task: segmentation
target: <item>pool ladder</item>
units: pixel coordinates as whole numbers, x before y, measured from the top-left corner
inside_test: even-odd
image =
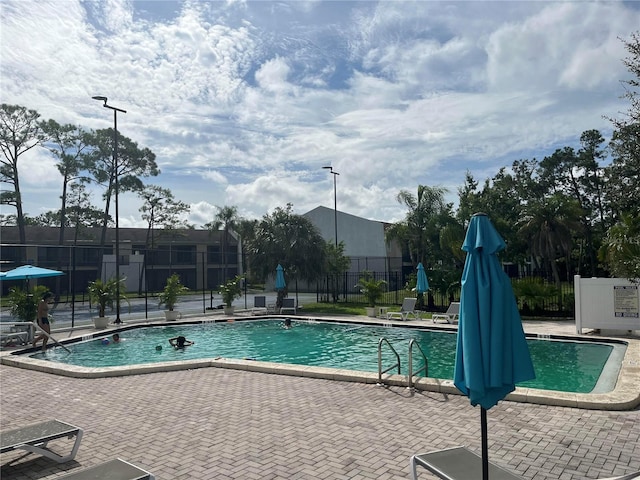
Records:
[[[424,352],[415,339],[411,339],[409,345],[408,360],[407,389],[413,389],[413,376],[424,372],[424,377],[428,377],[428,361],[426,356]],[[414,374],[413,369],[413,347],[415,346],[421,355],[424,361],[424,366],[416,371]]]
[[[400,357],[397,351],[385,337],[381,337],[378,343],[378,385],[384,385],[382,375],[396,368],[399,375],[401,372],[401,366]],[[423,372],[425,377],[428,376],[428,361],[426,355],[414,338],[409,341],[408,363],[407,384],[407,388],[413,389],[413,376]],[[382,363],[382,349],[383,345],[387,345],[395,355],[396,359],[396,363],[383,370]],[[415,346],[421,355],[424,361],[424,366],[414,373],[413,368],[413,347]]]
[[[378,381],[377,385],[381,386],[385,384],[382,379],[382,374],[386,373],[392,370],[397,367],[397,373],[400,374],[401,372],[400,357],[398,353],[388,340],[384,337],[381,337],[378,343]],[[382,370],[382,348],[383,344],[388,345],[391,350],[394,354],[396,358],[396,363],[384,370]]]

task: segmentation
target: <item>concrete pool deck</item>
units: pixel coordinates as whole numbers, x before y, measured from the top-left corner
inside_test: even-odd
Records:
[[[10,356],[0,355],[0,362],[7,365],[78,378],[96,378],[154,373],[167,371],[214,367],[274,374],[308,377],[331,380],[375,384],[380,381],[377,373],[344,370],[319,367],[309,367],[239,359],[219,358],[157,363],[118,367],[91,368],[57,363],[20,356]],[[620,371],[614,371],[610,380],[615,385],[612,391],[584,394],[519,387],[506,398],[511,401],[592,409],[617,410],[630,410],[640,405],[640,337],[629,334],[622,337],[596,336],[603,340],[622,340],[628,345],[620,362]],[[392,321],[361,316],[338,316],[316,315],[309,317],[298,315],[296,321],[307,321],[313,319],[349,322],[401,326],[411,326],[455,330],[456,326],[448,324],[434,323],[430,320]],[[523,324],[527,333],[545,336],[555,335],[576,338],[594,339],[594,335],[576,335],[573,321],[563,320],[525,320]],[[418,378],[412,383],[417,390],[453,395],[460,395],[450,379]],[[385,385],[402,387],[407,385],[407,376],[384,374],[383,379]],[[95,334],[95,329],[83,329],[70,332],[69,336],[74,338]],[[201,315],[171,323],[171,325],[202,320]],[[142,325],[151,325],[164,322],[151,319],[137,324]],[[98,336],[107,336],[111,329],[98,331]],[[219,315],[216,322],[230,318]],[[240,312],[235,318],[244,318]],[[62,336],[55,334],[61,340]],[[206,320],[212,319],[207,315]]]
[[[22,426],[55,417],[83,428],[85,433],[75,460],[61,465],[42,457],[18,451],[1,455],[0,476],[4,479],[29,479],[50,480],[119,457],[149,469],[160,480],[212,479],[405,480],[410,478],[408,461],[411,455],[461,445],[480,452],[480,411],[470,406],[466,397],[439,392],[421,391],[412,392],[403,387],[378,387],[374,385],[216,368],[208,368],[109,378],[72,378],[0,365],[0,429],[5,430]],[[607,411],[503,401],[488,411],[489,459],[528,480],[554,479],[579,480],[626,474],[640,470],[640,411]],[[435,478],[421,472],[420,479]],[[64,449],[66,440],[57,440]]]

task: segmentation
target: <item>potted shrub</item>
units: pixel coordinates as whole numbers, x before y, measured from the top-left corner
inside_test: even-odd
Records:
[[[10,307],[11,315],[24,322],[32,322],[36,320],[36,316],[38,309],[38,305],[40,300],[48,290],[45,286],[35,286],[32,291],[24,290],[17,287],[11,288],[7,299]]]
[[[100,279],[90,282],[88,286],[88,291],[91,302],[97,305],[98,309],[98,317],[93,317],[95,327],[98,329],[103,329],[107,327],[109,322],[109,317],[106,317],[106,308],[109,307],[112,311],[118,295],[118,282],[120,282],[120,300],[127,300],[123,293],[124,289],[122,283],[124,279],[112,278],[104,282]]]
[[[188,291],[187,287],[181,284],[179,274],[174,274],[167,278],[166,284],[159,296],[159,301],[160,305],[164,305],[168,308],[165,311],[165,318],[169,321],[174,321],[179,317],[179,313],[173,309],[178,301],[178,297]]]
[[[234,300],[242,295],[241,284],[242,276],[238,275],[221,286],[219,292],[222,297],[223,303],[225,304],[224,311],[226,315],[232,315],[234,312],[234,308],[232,304]]]
[[[49,290],[44,286],[35,286],[31,291],[27,290],[23,290],[18,287],[11,288],[7,299],[11,315],[23,322],[36,322],[38,307],[40,301]],[[28,332],[26,338],[22,336],[18,337],[22,344],[32,340],[34,331],[31,327],[17,326],[12,328],[11,332]]]
[[[372,272],[365,271],[361,277],[356,287],[359,287],[361,294],[363,294],[367,301],[369,307],[365,307],[367,316],[372,317],[376,317],[375,311],[376,304],[383,294],[386,283],[384,280],[376,280],[371,273]]]

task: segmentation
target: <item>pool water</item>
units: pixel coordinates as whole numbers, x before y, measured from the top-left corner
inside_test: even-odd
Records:
[[[319,322],[294,321],[291,329],[284,329],[282,320],[255,320],[234,322],[136,328],[120,332],[121,342],[104,344],[100,338],[66,345],[71,353],[59,348],[31,355],[36,358],[87,367],[121,366],[170,361],[221,357],[374,372],[378,369],[378,341],[382,336],[388,340],[400,356],[402,374],[406,375],[409,341],[414,338],[428,358],[428,377],[444,379],[453,379],[456,344],[456,333],[408,328]],[[525,387],[583,393],[593,390],[613,348],[610,344],[528,339],[537,379],[519,384]],[[182,335],[196,344],[181,350],[174,350],[167,339]],[[383,369],[397,361],[390,348],[383,346]],[[423,366],[422,356],[414,349],[414,372]]]

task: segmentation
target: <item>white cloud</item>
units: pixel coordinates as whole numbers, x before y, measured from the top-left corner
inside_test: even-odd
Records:
[[[62,179],[59,172],[56,167],[57,159],[50,154],[47,150],[39,148],[34,148],[19,157],[18,164],[19,177],[23,186],[36,186],[44,188],[53,188],[60,187],[58,194],[60,194],[62,189]]]
[[[207,171],[202,174],[202,175],[206,180],[210,180],[218,184],[225,184],[228,182],[226,177],[220,173],[215,171]]]
[[[55,1],[9,0],[2,3],[0,58],[2,101],[35,109],[45,117],[90,128],[112,127],[112,115],[89,97],[101,94],[128,113],[118,116],[119,132],[155,152],[162,174],[155,180],[172,189],[176,197],[195,206],[190,218],[211,220],[210,205],[237,205],[242,213],[257,217],[290,201],[300,214],[320,204],[333,207],[332,183],[320,166],[331,164],[339,173],[338,204],[347,212],[381,220],[399,219],[405,213],[394,197],[400,189],[416,190],[418,184],[447,186],[453,201],[468,169],[482,180],[518,158],[541,158],[560,146],[576,143],[584,129],[611,129],[604,117],[624,110],[619,79],[628,77],[621,61],[626,52],[618,37],[626,37],[640,25],[640,11],[635,4],[620,2],[253,2],[146,2],[142,11],[138,2],[110,0],[106,2]],[[22,170],[26,209],[31,215],[59,201],[59,175],[44,151],[25,158]],[[121,207],[123,223],[136,224],[138,200],[128,194]]]
[[[487,45],[489,88],[494,91],[548,91],[574,89],[591,89],[598,85],[609,89],[616,84],[624,70],[620,60],[625,56],[624,46],[617,37],[626,35],[638,27],[638,12],[628,11],[618,2],[582,4],[567,2],[550,4],[534,15],[520,22],[508,24],[493,32]]]
[[[193,223],[197,226],[201,226],[213,220],[218,211],[218,209],[213,205],[205,201],[199,201],[201,202],[191,203],[190,206],[190,212],[188,220],[189,223]]]
[[[261,88],[270,92],[279,93],[286,93],[291,90],[291,86],[288,84],[287,79],[290,69],[286,62],[280,58],[275,58],[264,63],[256,73],[256,80]]]

